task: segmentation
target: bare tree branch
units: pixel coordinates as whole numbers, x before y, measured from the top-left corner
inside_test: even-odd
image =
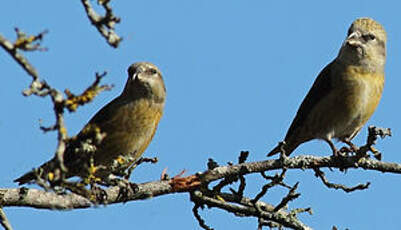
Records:
[[[381,160],[382,156],[382,155],[378,150],[373,147],[373,145],[375,145],[378,138],[378,137],[385,138],[386,136],[390,136],[392,135],[391,130],[390,128],[382,128],[373,126],[369,126],[368,129],[368,133],[367,142],[364,146],[360,147],[359,152],[358,150],[357,155],[363,156],[367,154],[368,151],[371,151],[376,159]]]
[[[0,34],[0,44],[14,59],[31,77],[32,75],[32,77],[34,81],[39,78],[39,76],[36,70],[29,62],[25,57],[18,52],[17,48],[13,43],[9,41],[4,37]]]
[[[139,200],[179,192],[188,192],[198,188],[202,185],[206,185],[211,182],[230,176],[244,175],[279,169],[285,167],[288,169],[300,169],[331,168],[346,169],[359,168],[382,172],[401,174],[401,164],[394,163],[362,158],[358,161],[356,157],[351,156],[338,159],[328,156],[324,157],[312,156],[297,156],[288,159],[285,164],[280,160],[269,160],[257,162],[245,163],[229,166],[220,166],[214,169],[205,171],[205,172],[188,176],[180,179],[183,181],[187,180],[192,182],[177,188],[175,179],[156,181],[140,184],[138,184],[138,191],[127,198],[127,201]],[[63,195],[58,195],[52,192],[47,192],[35,189],[19,188],[21,189],[9,188],[4,188],[0,190],[0,205],[5,207],[12,206],[22,206],[49,209],[58,209],[87,208],[91,206],[89,201],[82,203],[82,197],[73,194]],[[121,202],[117,199],[120,188],[116,186],[106,189],[107,195],[106,203],[110,204]],[[40,197],[48,197],[45,199],[37,199]],[[246,171],[240,169],[245,167]]]
[[[28,89],[23,92],[24,96],[36,95],[42,97],[50,96],[52,101],[55,118],[55,124],[48,127],[40,126],[43,131],[57,131],[57,147],[55,152],[55,156],[60,166],[61,172],[65,172],[66,170],[64,163],[64,153],[67,143],[70,139],[68,136],[66,127],[64,121],[64,110],[67,109],[71,112],[75,111],[79,107],[92,101],[96,95],[105,90],[110,90],[112,86],[104,85],[99,85],[101,80],[107,73],[100,74],[96,73],[96,79],[82,94],[77,96],[73,94],[67,89],[65,91],[67,98],[65,99],[63,94],[58,90],[51,87],[46,81],[41,80],[36,70],[18,50],[28,51],[41,50],[40,42],[47,31],[40,33],[35,36],[31,36],[27,35],[20,30],[16,28],[17,37],[16,41],[13,43],[0,35],[0,44],[21,66],[32,78],[32,81]],[[44,183],[38,182],[38,184],[47,189]],[[61,173],[62,176],[65,173]]]
[[[87,15],[89,19],[99,32],[106,40],[111,47],[117,48],[122,39],[115,33],[114,28],[115,24],[120,22],[120,18],[117,17],[113,14],[112,9],[109,4],[110,0],[98,0],[98,4],[102,6],[106,12],[104,17],[96,13],[96,12],[92,7],[89,0],[80,0],[84,7]]]
[[[71,112],[75,112],[78,107],[86,104],[92,101],[96,95],[105,90],[111,90],[113,86],[114,85],[100,85],[100,82],[102,78],[106,76],[107,72],[103,72],[102,74],[96,73],[95,80],[84,92],[77,96],[72,93],[67,89],[63,90],[67,96],[67,98],[64,102],[64,106]]]
[[[285,169],[283,169],[281,174],[280,175],[276,174],[276,175],[272,177],[265,174],[265,172],[261,172],[262,177],[268,180],[270,180],[272,181],[262,187],[261,191],[257,194],[253,200],[253,202],[255,202],[262,198],[267,192],[269,189],[275,186],[280,185],[289,189],[291,189],[291,187],[283,183],[284,177],[287,170]]]
[[[199,191],[194,191],[196,192],[191,193],[191,199],[196,203],[204,204],[210,207],[216,207],[241,216],[249,216],[260,217],[266,220],[270,220],[280,224],[286,227],[289,227],[295,229],[302,229],[300,230],[312,229],[301,222],[292,216],[283,214],[283,212],[270,212],[264,211],[260,209],[256,209],[253,205],[251,206],[236,205],[206,196]],[[257,205],[263,205],[263,202],[258,201]],[[231,194],[227,194],[226,199]]]
[[[325,177],[324,172],[317,168],[315,170],[314,168],[315,174],[316,176],[320,178],[323,183],[329,188],[338,189],[340,189],[348,193],[357,190],[363,190],[368,188],[370,184],[370,182],[368,182],[365,184],[359,184],[355,186],[351,187],[347,187],[347,186],[341,184],[337,184],[329,182],[327,178]]]
[[[199,226],[204,229],[207,230],[212,230],[214,229],[210,227],[206,224],[204,219],[200,216],[199,212],[199,208],[204,208],[203,206],[195,202],[195,204],[192,210],[195,217],[198,222]]]
[[[275,208],[274,211],[276,212],[280,210],[286,206],[289,202],[299,197],[300,195],[299,193],[295,193],[296,189],[298,188],[299,182],[298,182],[292,187],[291,188],[288,193],[282,200]]]

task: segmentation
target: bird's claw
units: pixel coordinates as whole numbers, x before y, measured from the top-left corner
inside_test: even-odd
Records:
[[[114,185],[119,187],[119,192],[117,198],[117,200],[125,202],[129,200],[129,197],[138,192],[139,191],[139,187],[137,184],[133,183],[132,183],[126,179],[122,178],[114,178],[113,181],[116,184]]]
[[[108,196],[106,191],[100,187],[96,185],[91,185],[90,194],[90,200],[95,203],[98,204],[106,204],[107,202]]]

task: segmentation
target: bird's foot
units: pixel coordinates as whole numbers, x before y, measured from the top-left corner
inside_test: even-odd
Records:
[[[91,184],[90,192],[90,196],[89,198],[93,203],[98,204],[107,204],[108,196],[106,191],[99,186],[98,186],[95,184]]]
[[[357,154],[360,150],[360,148],[351,142],[348,138],[345,138],[341,141],[344,143],[348,145],[349,147],[348,149],[350,150],[347,152],[353,152]],[[345,148],[344,146],[343,148]]]
[[[333,148],[332,149],[333,157],[337,158],[342,157],[346,156],[345,155],[348,151],[349,150],[344,150],[342,147],[339,151],[334,145],[329,147]]]
[[[289,158],[286,154],[285,152],[281,152],[280,155],[279,159],[281,162],[283,166],[283,170],[284,169],[287,167],[287,163]]]
[[[354,151],[348,147],[344,146],[338,151],[339,153],[339,154],[343,155],[348,156]]]
[[[342,149],[338,150],[339,149],[335,149],[334,151],[333,149],[333,157],[337,158],[345,156],[343,155],[345,154],[343,153],[348,153],[343,151],[345,150]]]
[[[133,195],[139,191],[139,187],[137,184],[133,183],[128,180],[124,178],[115,177],[114,175],[110,175],[106,182],[108,186],[118,186],[119,188],[119,192],[117,198],[118,201],[122,201],[125,202],[129,200],[129,197]]]
[[[382,157],[382,156],[381,152],[372,146],[371,145],[369,150],[373,153],[373,155],[377,160],[381,161]]]
[[[371,146],[366,146],[366,145],[359,148],[357,152],[355,152],[356,157],[360,159],[361,158],[369,158],[369,156],[368,152],[371,151],[375,156],[375,152],[379,152]]]
[[[87,187],[88,184],[86,184],[81,181],[82,182],[76,182],[65,181],[61,182],[60,187],[65,190],[71,191],[71,192],[86,198],[86,199],[90,200],[93,204],[97,205],[98,204],[106,204],[107,202],[107,193],[105,190],[98,186],[94,183],[90,184],[90,188]]]
[[[342,151],[337,149],[334,144],[331,140],[332,139],[324,139],[329,145],[332,151],[333,155],[333,157],[338,158],[338,157],[342,157],[343,155]]]

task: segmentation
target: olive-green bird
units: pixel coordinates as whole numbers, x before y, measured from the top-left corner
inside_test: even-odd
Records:
[[[374,112],[380,101],[384,84],[384,70],[386,58],[386,33],[383,27],[377,22],[370,18],[359,18],[354,21],[350,27],[346,38],[341,48],[337,57],[321,71],[302,103],[285,137],[283,145],[279,145],[270,152],[268,156],[281,152],[281,147],[287,156],[292,153],[300,144],[315,139],[320,139],[326,141],[330,146],[334,155],[337,155],[338,151],[332,141],[333,138],[345,143],[350,146],[353,151],[357,151],[357,147],[350,142],[358,133]]]
[[[141,156],[151,141],[154,135],[163,112],[166,94],[166,90],[161,73],[155,65],[147,62],[139,62],[131,65],[128,69],[128,79],[122,93],[116,98],[101,109],[96,114],[81,131],[77,136],[77,138],[69,143],[64,154],[64,163],[67,169],[65,179],[75,176],[88,177],[89,159],[88,155],[92,156],[95,171],[93,174],[102,178],[113,173],[117,165],[118,170],[126,169]],[[99,142],[95,144],[95,149],[92,154],[87,154],[79,150],[79,146],[91,136],[95,132],[103,137]],[[41,173],[47,180],[51,181],[55,174],[54,170],[59,165],[54,157],[53,159],[39,167]],[[35,180],[36,174],[32,170],[14,181],[20,184],[28,183]]]

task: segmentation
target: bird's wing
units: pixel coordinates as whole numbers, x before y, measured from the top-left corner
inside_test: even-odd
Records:
[[[99,125],[107,123],[111,120],[111,117],[110,117],[113,111],[121,101],[119,98],[120,97],[117,97],[99,110],[91,119],[88,123],[89,124],[94,124]]]
[[[334,61],[329,64],[320,72],[313,85],[307,94],[298,110],[296,116],[293,121],[286,135],[285,140],[289,140],[299,127],[303,125],[306,119],[311,112],[311,111],[318,103],[322,99],[327,96],[332,89],[331,77]]]
[[[84,127],[77,136],[75,140],[68,143],[66,151],[64,157],[64,161],[68,164],[71,160],[71,162],[75,160],[76,156],[72,151],[67,151],[75,148],[79,146],[81,141],[90,138],[94,137],[95,128],[98,128],[100,132],[106,129],[105,126],[112,125],[112,121],[111,117],[113,113],[113,109],[121,100],[117,97],[99,110],[90,120]]]

